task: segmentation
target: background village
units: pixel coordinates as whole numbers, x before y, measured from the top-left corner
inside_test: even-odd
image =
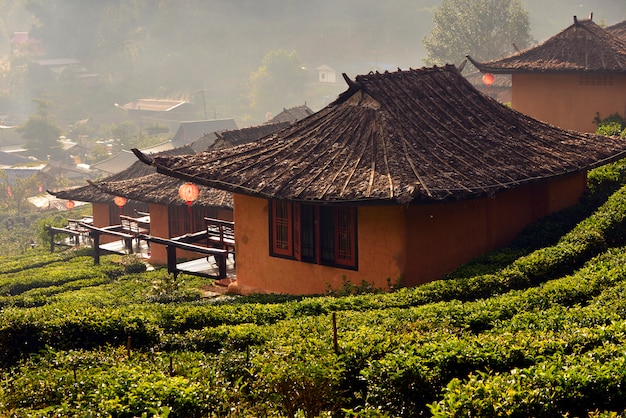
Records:
[[[225,290],[321,294],[329,282],[286,282],[274,279],[288,271],[295,277],[330,277],[335,287],[348,277],[358,281],[364,277],[383,288],[389,278],[411,278],[402,285],[415,285],[433,280],[475,256],[505,244],[530,222],[575,203],[584,190],[586,170],[625,156],[626,142],[585,135],[596,132],[601,119],[626,115],[626,21],[599,21],[591,15],[568,16],[569,22],[536,43],[529,37],[506,54],[488,58],[478,50],[439,67],[400,70],[397,64],[375,60],[348,68],[320,60],[309,68],[291,52],[279,50],[267,53],[255,74],[260,77],[277,63],[303,70],[297,76],[305,89],[299,95],[269,100],[238,118],[224,116],[202,89],[185,99],[142,97],[114,104],[97,115],[62,127],[54,119],[55,104],[43,88],[29,117],[5,114],[0,136],[0,161],[3,205],[9,215],[1,227],[9,228],[31,210],[69,212],[68,221],[50,227],[50,241],[37,245],[91,245],[96,263],[102,251],[136,254],[153,265],[167,265],[171,273],[185,272],[219,279]],[[23,75],[34,84],[97,91],[98,76],[78,59],[49,55],[41,41],[27,32],[12,32],[10,39],[10,55],[27,68]],[[508,162],[505,167],[462,174],[465,159],[459,149],[456,156],[440,154],[440,143],[457,137],[459,143],[486,129],[501,143],[484,161],[506,161],[513,151],[521,160]],[[431,120],[421,117],[421,131],[449,129],[448,135],[430,135],[434,144],[398,157],[405,169],[411,168],[416,178],[388,163],[399,150],[368,131],[400,132],[400,137],[409,138],[416,128],[402,125],[429,113],[436,113]],[[347,162],[334,175],[334,180],[350,168],[350,159],[358,160],[337,193],[336,185],[303,170],[292,178],[269,169],[275,164],[293,167],[323,165],[330,173],[339,158]],[[365,130],[352,147],[332,156],[316,151],[305,152],[317,140],[321,150],[342,142],[341,136],[333,136],[334,126]],[[397,119],[376,119],[365,113],[356,122],[339,113],[347,106],[390,109],[398,105],[405,114]],[[262,101],[262,88],[278,90],[294,76],[290,73],[273,85],[259,83],[257,101]],[[419,229],[430,237],[422,247],[406,237]],[[306,182],[319,196],[305,188],[287,194],[285,185]],[[328,233],[305,225],[326,222],[324,216],[334,219]],[[406,208],[411,203],[441,204],[440,209]],[[384,151],[386,170],[367,141]],[[427,160],[448,160],[440,167],[421,168]],[[92,208],[86,216],[71,216],[84,204]],[[109,136],[95,135],[95,127],[110,126]],[[270,191],[263,182],[270,179],[284,186]],[[305,156],[289,154],[288,147],[299,146]],[[482,122],[461,132],[445,123],[466,126]],[[492,219],[476,227],[484,213],[492,213]],[[377,105],[353,102],[364,95]],[[274,148],[273,158],[251,158],[265,153]],[[429,262],[410,261],[416,252]],[[446,255],[435,254],[433,248],[447,247]],[[445,240],[438,239],[444,231],[455,231]],[[406,197],[402,193],[412,185],[418,185]],[[475,245],[467,245],[467,237],[475,236]],[[387,180],[390,185],[380,185],[378,175]],[[365,166],[375,167],[359,178]],[[528,166],[528,161],[536,161],[537,171]],[[330,130],[321,136],[320,125]],[[418,219],[438,219],[427,224]],[[385,84],[388,95],[378,91]],[[295,239],[294,230],[305,231]],[[334,209],[325,215],[327,203]],[[465,176],[475,183],[456,179]]]

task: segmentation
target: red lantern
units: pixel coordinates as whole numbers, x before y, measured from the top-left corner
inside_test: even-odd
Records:
[[[67,203],[65,204],[67,208],[71,211],[75,206],[75,202],[73,200],[69,200],[65,202]]]
[[[119,196],[115,196],[114,199],[114,203],[120,208],[121,208],[127,203],[127,199],[123,197]]]
[[[186,202],[189,211],[191,211],[191,206],[193,202],[197,199],[199,194],[199,190],[198,186],[191,182],[187,182],[180,186],[179,190],[179,194],[180,198]]]
[[[492,85],[495,79],[494,75],[490,73],[485,73],[482,77],[482,79],[483,83],[489,87]]]
[[[186,201],[187,205],[189,206],[197,199],[199,194],[199,190],[198,186],[190,182],[188,182],[180,186],[179,191],[179,195],[182,200]]]

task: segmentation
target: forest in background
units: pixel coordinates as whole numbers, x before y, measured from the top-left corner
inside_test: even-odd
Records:
[[[28,115],[34,110],[32,99],[46,93],[51,95],[59,122],[69,124],[111,110],[114,103],[122,103],[139,98],[180,98],[195,102],[203,101],[214,117],[234,117],[249,123],[256,122],[249,113],[250,75],[259,69],[267,53],[280,50],[295,52],[310,82],[315,79],[315,67],[327,65],[352,77],[374,69],[419,68],[426,54],[422,40],[433,28],[432,17],[441,0],[346,0],[337,2],[328,0],[203,1],[199,0],[103,0],[96,2],[73,0],[0,0],[2,19],[0,23],[0,55],[4,56],[2,68],[2,92],[0,96],[0,114],[13,113]],[[15,31],[29,31],[32,37],[40,38],[46,58],[77,58],[88,72],[98,74],[98,83],[84,88],[26,83],[12,72],[25,63],[10,53],[9,37]],[[531,36],[539,42],[570,25],[573,16],[586,17],[593,11],[595,22],[610,25],[626,18],[626,9],[622,0],[570,1],[523,0],[522,5],[529,13]],[[340,82],[336,89],[315,94],[327,94],[325,101],[332,100],[344,87]],[[283,108],[303,104],[294,100],[284,103]]]

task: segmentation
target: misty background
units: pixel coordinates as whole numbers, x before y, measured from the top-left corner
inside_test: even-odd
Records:
[[[285,108],[306,104],[316,112],[346,88],[340,74],[345,72],[351,77],[368,72],[422,67],[426,53],[422,40],[433,28],[433,13],[441,2],[437,0],[250,0],[0,0],[0,112],[6,123],[20,124],[38,108],[32,99],[46,96],[58,124],[65,129],[82,120],[104,123],[120,122],[118,105],[142,98],[155,98],[184,100],[198,104],[195,119],[234,118],[240,128],[263,122],[269,112],[275,114]],[[626,0],[521,0],[522,6],[528,11],[531,34],[535,42],[541,42],[572,24],[574,15],[585,19],[593,11],[593,20],[600,25],[611,25],[626,19]],[[298,75],[307,87],[298,95],[286,95],[274,88],[275,97],[260,104],[257,81],[268,71],[281,72],[277,62],[297,66],[301,71]],[[74,71],[46,77],[30,69],[33,61],[43,59],[74,59]],[[11,40],[15,32],[28,32],[29,41],[40,40],[26,51],[16,49]],[[319,83],[317,69],[326,65],[337,71],[337,83]]]

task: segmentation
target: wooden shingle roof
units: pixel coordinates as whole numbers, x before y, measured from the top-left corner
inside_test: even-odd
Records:
[[[234,130],[230,130],[216,133],[217,137],[215,141],[209,148],[212,149],[218,149],[230,147],[255,141],[263,137],[273,133],[290,125],[290,121],[267,123],[260,125]]]
[[[314,113],[306,104],[302,105],[289,108],[285,108],[278,114],[269,120],[268,123],[287,122],[293,123],[297,121],[301,120],[309,116]]]
[[[454,66],[448,66],[361,75],[353,81],[343,75],[350,86],[338,99],[313,115],[259,141],[231,148],[187,156],[153,157],[134,150],[141,160],[157,167],[158,172],[213,187],[254,196],[312,202],[362,202],[407,204],[412,202],[453,200],[487,195],[533,182],[582,171],[626,156],[626,140],[563,130],[531,118],[496,102],[475,89]]]
[[[481,63],[473,60],[470,56],[466,57],[482,72],[499,73],[544,72],[599,72],[626,73],[626,40],[599,26],[591,20],[578,20],[574,16],[574,24],[537,46],[532,47],[501,59]]]
[[[111,202],[111,194],[105,193],[92,184],[87,185],[76,188],[59,191],[55,192],[49,191],[49,193],[61,199],[73,200],[78,201],[94,203],[107,203]],[[129,179],[137,179],[155,173],[156,169],[135,160],[131,166],[124,170],[110,176],[101,181],[114,182]],[[190,147],[181,147],[163,151],[153,155],[166,156],[193,154],[194,152]]]
[[[154,173],[137,179],[131,179],[116,181],[102,181],[93,185],[101,191],[109,195],[109,200],[111,195],[116,195],[143,202],[159,204],[171,206],[185,206],[187,203],[180,198],[178,192],[179,188],[185,181],[158,173]],[[231,192],[203,186],[199,186],[199,195],[197,199],[193,204],[205,207],[233,208],[233,197]]]
[[[625,41],[626,41],[626,20],[608,27],[605,29],[609,32]]]

